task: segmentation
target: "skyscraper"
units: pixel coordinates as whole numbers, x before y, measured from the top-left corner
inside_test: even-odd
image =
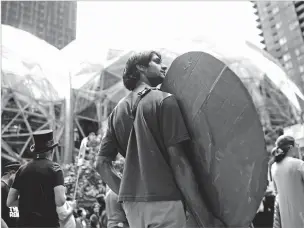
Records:
[[[76,19],[77,1],[1,1],[1,23],[15,27],[31,33],[58,48],[61,49],[76,38]]]
[[[265,44],[265,49],[273,56],[278,59],[284,68],[285,68],[288,75],[304,93],[304,1],[252,1],[255,9],[255,13],[258,17],[257,21],[258,23],[258,27],[261,31],[260,35],[263,39],[261,43]]]

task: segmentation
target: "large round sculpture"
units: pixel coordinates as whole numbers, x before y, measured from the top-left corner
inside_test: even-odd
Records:
[[[197,224],[206,227],[218,227],[218,223],[214,223],[214,219],[219,219],[224,227],[248,227],[255,215],[267,185],[267,153],[265,145],[263,129],[251,97],[241,81],[229,67],[209,54],[202,52],[190,52],[180,56],[174,60],[161,87],[166,92],[174,94],[178,101],[191,138],[191,143],[187,152],[189,158],[197,180],[202,197],[206,200],[207,208],[194,208],[192,214],[196,220],[203,222]],[[204,217],[197,217],[201,215],[200,211],[208,211],[209,215]],[[192,209],[194,205],[190,204],[188,208]],[[192,200],[198,196],[190,196]]]

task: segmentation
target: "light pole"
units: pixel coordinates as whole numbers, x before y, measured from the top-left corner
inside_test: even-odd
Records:
[[[71,72],[69,72],[67,94],[66,92],[65,103],[65,119],[64,124],[65,122],[64,133],[64,147],[63,160],[63,164],[68,164],[72,163],[72,160],[74,145],[74,99],[72,85]]]

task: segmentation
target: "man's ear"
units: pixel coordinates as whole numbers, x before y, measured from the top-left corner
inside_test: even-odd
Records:
[[[142,65],[136,65],[137,70],[139,70],[141,72],[145,72],[146,69],[147,68]]]

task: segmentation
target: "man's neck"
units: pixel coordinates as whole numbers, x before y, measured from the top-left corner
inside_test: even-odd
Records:
[[[294,158],[293,154],[290,150],[286,155],[286,157],[289,157]]]
[[[135,89],[134,88],[133,92],[139,92],[143,90],[144,88],[148,88],[152,87],[148,84],[142,81],[140,81],[137,85]]]

